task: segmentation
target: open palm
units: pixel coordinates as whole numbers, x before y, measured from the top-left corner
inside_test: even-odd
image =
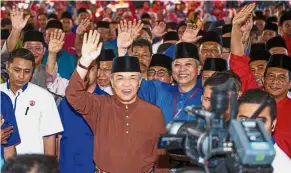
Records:
[[[97,30],[94,30],[94,33],[91,29],[89,32],[89,34],[85,33],[83,40],[82,51],[82,57],[91,62],[97,58],[100,54],[102,46],[102,43],[99,43],[100,37],[100,35]]]
[[[23,17],[23,9],[21,8],[19,8],[15,6],[13,6],[11,12],[11,16],[12,28],[16,30],[22,30],[25,26],[30,16],[31,15],[27,15],[24,20]]]
[[[162,22],[158,23],[156,23],[155,27],[154,27],[152,32],[154,37],[162,37],[167,33],[166,30],[166,24]]]
[[[50,33],[49,39],[50,37],[49,46],[49,52],[52,53],[58,53],[62,48],[64,43],[64,39],[65,33],[61,32],[63,31],[61,30],[56,29],[54,32]]]
[[[193,24],[189,23],[188,22],[187,27],[185,31],[182,36],[181,41],[184,42],[194,43],[198,41],[201,37],[202,36],[197,36],[199,31],[199,28],[195,25],[197,24]]]
[[[143,24],[141,24],[141,21],[138,22],[137,23],[135,19],[132,23],[132,21],[128,21],[124,20],[125,21],[120,21],[120,23],[118,26],[118,33],[117,42],[118,48],[123,49],[127,49],[139,35],[142,28]]]

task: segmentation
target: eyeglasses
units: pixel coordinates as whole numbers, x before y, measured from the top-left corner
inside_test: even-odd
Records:
[[[149,70],[147,74],[148,74],[149,77],[152,77],[156,75],[156,73],[158,77],[163,77],[168,73],[169,75],[169,72],[164,70],[159,70],[157,71],[153,70]]]
[[[102,73],[102,72],[106,74],[110,74],[112,69],[105,68],[101,68],[99,69],[101,73]]]

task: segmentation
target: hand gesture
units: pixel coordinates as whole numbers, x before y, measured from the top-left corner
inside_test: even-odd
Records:
[[[120,21],[120,23],[118,26],[118,31],[117,44],[119,49],[127,49],[139,35],[141,30],[143,26],[144,25],[140,22],[142,21],[135,22],[137,21],[135,19],[134,22],[130,21],[122,20],[124,21]]]
[[[48,46],[49,52],[49,53],[53,53],[56,54],[62,49],[64,42],[65,33],[60,29],[55,29],[55,31],[51,33],[47,33],[47,35],[49,34],[49,48]]]
[[[95,60],[100,54],[102,47],[102,43],[99,43],[100,37],[100,35],[97,30],[94,30],[94,33],[91,29],[89,32],[89,34],[85,33],[83,40],[82,51],[82,59],[85,60],[86,60],[86,64],[83,64],[89,66],[93,60]]]
[[[4,129],[1,129],[1,144],[7,144],[7,141],[10,136],[13,132],[13,126],[10,126]],[[1,114],[1,126],[3,125],[5,120],[4,119]]]
[[[25,26],[27,22],[30,17],[30,15],[25,16],[25,19],[23,19],[23,9],[21,8],[19,8],[15,6],[13,6],[11,12],[10,17],[11,15],[12,28],[16,30],[21,31]]]
[[[86,31],[88,27],[90,24],[90,19],[86,19],[82,21],[77,28],[76,33],[78,35],[83,35]]]
[[[252,4],[247,5],[243,7],[243,8],[234,18],[232,23],[233,25],[237,25],[241,26],[245,24],[251,16],[252,12],[256,5],[254,4],[256,3],[252,3]]]
[[[189,23],[188,22],[187,27],[181,38],[181,41],[184,42],[194,43],[198,41],[198,40],[202,38],[202,36],[197,36],[197,35],[199,31],[199,29],[196,24]]]
[[[162,37],[167,33],[166,30],[166,24],[162,22],[158,23],[156,21],[156,23],[155,27],[154,27],[152,32],[154,37]]]

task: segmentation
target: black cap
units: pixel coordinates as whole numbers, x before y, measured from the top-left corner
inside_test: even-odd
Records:
[[[47,18],[49,19],[53,19],[58,20],[58,16],[56,14],[52,13],[50,14],[49,14]]]
[[[271,55],[269,52],[269,51],[262,49],[255,49],[257,50],[252,50],[250,54],[250,59],[249,63],[254,62],[252,61],[262,60],[269,61],[269,59]]]
[[[79,15],[82,13],[88,13],[87,9],[85,8],[80,8],[77,12],[78,16]]]
[[[167,32],[164,36],[163,38],[164,42],[167,41],[171,40],[175,40],[178,41],[179,39],[178,33],[174,31],[169,31],[171,32]]]
[[[198,49],[195,44],[190,43],[183,42],[176,44],[174,54],[174,59],[187,58],[191,58],[195,59],[199,61],[199,58]]]
[[[1,21],[1,27],[5,27],[7,25],[12,25],[12,23],[10,19],[8,18],[3,18]]]
[[[266,44],[262,43],[255,43],[251,45],[251,51],[263,49],[264,50],[266,50]]]
[[[171,71],[172,58],[169,57],[163,54],[154,54],[152,57],[150,65],[150,67],[155,66],[165,67],[168,71]]]
[[[203,44],[205,42],[215,42],[221,45],[222,45],[222,39],[221,37],[217,32],[213,31],[208,31],[204,33],[201,39],[201,44]]]
[[[141,20],[148,18],[151,19],[151,16],[147,13],[143,13],[141,16]]]
[[[9,34],[10,34],[8,29],[1,29],[1,40],[7,40],[9,36]]]
[[[267,68],[273,67],[282,68],[288,70],[290,73],[291,71],[291,57],[288,56],[283,54],[275,54],[271,56],[267,66]]]
[[[231,44],[231,37],[222,37],[223,47],[226,48],[230,48]]]
[[[34,31],[35,29],[34,24],[31,23],[27,23],[23,29],[22,30],[23,32],[30,31]]]
[[[264,11],[258,10],[254,12],[255,16],[263,16],[263,12]]]
[[[140,69],[139,59],[137,57],[129,56],[123,56],[121,57],[117,57],[113,59],[112,69],[112,73],[119,72],[141,72]]]
[[[42,32],[36,31],[28,31],[24,34],[23,43],[23,44],[28,41],[35,41],[42,42],[44,44],[45,42],[44,37]]]
[[[63,30],[62,23],[60,21],[56,20],[52,20],[48,22],[46,26],[46,30],[50,28],[61,29]]]
[[[164,53],[169,47],[173,45],[172,43],[165,43],[161,44],[158,48],[157,53]]]
[[[227,33],[231,33],[232,31],[232,24],[225,24],[224,26],[223,24],[222,31],[222,35]]]
[[[97,27],[98,28],[105,28],[109,29],[109,25],[110,23],[106,21],[99,21]]]
[[[204,72],[205,70],[214,71],[226,71],[227,69],[227,61],[225,59],[219,58],[206,58],[203,68]]]
[[[278,32],[278,26],[276,24],[270,23],[266,23],[264,29],[262,30],[271,30],[276,32],[277,34]]]
[[[275,16],[270,16],[272,17],[268,17],[266,20],[267,23],[278,22],[277,17]]]
[[[291,20],[291,10],[289,11],[284,13],[280,18],[279,25],[282,25],[285,21],[290,20]]]
[[[115,59],[115,54],[113,50],[114,49],[103,49],[100,54],[98,58],[99,61],[113,61],[114,57]]]
[[[67,12],[63,12],[61,16],[61,19],[65,18],[72,19],[72,14],[70,12],[66,11]]]
[[[266,49],[269,50],[274,47],[283,47],[287,49],[287,46],[285,41],[281,36],[278,36],[274,37],[268,40],[266,44]]]

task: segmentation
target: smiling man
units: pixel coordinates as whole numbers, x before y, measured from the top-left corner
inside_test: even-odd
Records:
[[[291,111],[290,106],[291,108],[291,100],[287,96],[288,91],[291,87],[291,58],[286,55],[276,54],[271,56],[266,69],[265,76],[264,81],[265,79],[264,86],[265,90],[272,95],[275,99],[277,103],[277,123],[274,134],[275,139],[279,147],[291,158]]]
[[[169,57],[165,55],[161,54],[154,54],[152,57],[152,58],[149,69],[147,74],[148,80],[159,80],[161,81],[169,84],[173,82],[173,78],[171,76],[172,71],[171,67],[172,63],[172,59]]]
[[[250,56],[249,67],[251,71],[255,78],[257,85],[261,88],[263,88],[264,80],[264,75],[267,64],[271,55],[268,51],[262,49],[260,50],[255,50],[251,51]]]
[[[142,77],[138,58],[129,56],[119,57],[113,60],[112,68],[111,83],[116,95],[114,96],[101,96],[86,92],[86,85],[84,80],[91,62],[100,54],[102,43],[98,45],[100,36],[97,31],[90,31],[88,38],[86,33],[84,37],[82,51],[82,56],[76,69],[71,78],[68,86],[66,92],[67,99],[74,109],[82,115],[93,131],[94,136],[94,158],[97,172],[152,172],[154,168],[156,172],[169,172],[169,170],[159,169],[157,162],[159,155],[165,152],[157,148],[158,137],[162,134],[166,132],[163,116],[161,110],[157,107],[140,99],[137,95]]]

